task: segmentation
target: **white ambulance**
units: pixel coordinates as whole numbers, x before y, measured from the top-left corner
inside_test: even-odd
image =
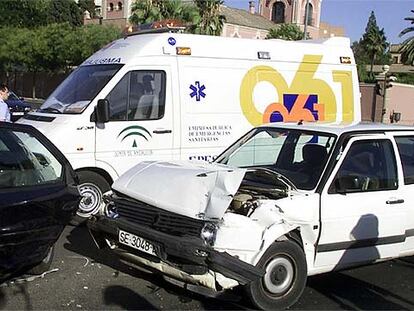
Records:
[[[114,180],[131,167],[144,160],[165,160],[194,159],[211,161],[231,143],[252,127],[265,123],[302,120],[309,121],[347,122],[360,120],[360,97],[355,60],[347,38],[333,38],[322,41],[309,41],[291,42],[279,40],[258,40],[203,36],[168,32],[131,35],[113,42],[90,57],[80,66],[57,88],[37,111],[28,114],[18,122],[32,125],[44,133],[67,157],[79,176],[83,198],[78,213],[82,217],[88,217],[98,211],[103,192],[107,191]]]

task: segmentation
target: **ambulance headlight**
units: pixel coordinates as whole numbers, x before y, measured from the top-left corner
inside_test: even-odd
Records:
[[[218,227],[216,224],[212,223],[206,223],[202,229],[201,232],[201,238],[203,239],[204,243],[210,246],[213,246],[215,242],[217,234],[218,228]]]

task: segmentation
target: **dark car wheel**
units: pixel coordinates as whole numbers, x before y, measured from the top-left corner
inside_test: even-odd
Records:
[[[38,275],[43,273],[49,270],[53,261],[54,255],[54,245],[50,247],[47,253],[47,254],[40,263],[32,268],[28,271],[29,274]]]
[[[78,221],[85,220],[91,216],[97,213],[102,202],[103,195],[106,191],[110,190],[110,186],[106,179],[97,173],[90,171],[81,171],[78,173],[79,181],[79,191],[82,197],[77,213]]]
[[[302,249],[295,242],[289,241],[283,241],[272,244],[259,261],[257,266],[264,269],[266,273],[261,279],[246,285],[245,289],[253,304],[258,308],[265,310],[274,310],[285,309],[291,306],[298,300],[304,289],[306,283],[307,271],[306,260]]]

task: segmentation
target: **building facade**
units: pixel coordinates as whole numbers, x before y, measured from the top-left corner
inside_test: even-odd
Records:
[[[311,38],[315,39],[319,38],[319,31],[322,0],[308,0],[308,5],[306,0],[259,0],[259,14],[277,24],[290,23],[296,24],[304,31],[305,20],[307,17],[307,31]],[[306,5],[308,8],[308,16],[306,16]]]
[[[276,28],[279,24],[288,23],[294,23],[304,30],[306,6],[308,6],[307,27],[307,31],[312,39],[325,38],[344,35],[344,29],[341,27],[336,27],[320,21],[322,0],[258,0],[256,1],[246,1],[246,8],[242,9],[231,8],[224,5],[221,8],[221,12],[226,18],[226,22],[223,28],[222,36],[230,37],[251,38],[264,39],[271,28]],[[99,0],[101,7],[101,15],[105,23],[111,23],[125,27],[128,23],[128,19],[131,14],[132,3],[136,0]],[[181,0],[184,2],[191,2],[191,0]]]

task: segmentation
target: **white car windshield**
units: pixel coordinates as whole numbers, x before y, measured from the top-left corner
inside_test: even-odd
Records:
[[[298,189],[307,190],[311,190],[315,188],[325,167],[328,160],[328,156],[334,145],[336,137],[333,135],[325,133],[269,127],[270,128],[259,128],[250,132],[238,141],[217,158],[216,162],[238,167],[262,168],[280,174],[294,185]]]
[[[102,65],[82,66],[78,68],[66,78],[52,94],[48,98],[37,112],[58,113],[68,113],[72,114],[81,113],[97,95],[122,66],[119,64],[113,64],[109,65]]]

